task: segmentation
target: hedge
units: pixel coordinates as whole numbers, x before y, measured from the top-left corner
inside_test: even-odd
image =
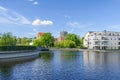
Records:
[[[0,46],[0,51],[11,51],[24,50],[35,50],[36,48],[36,46]]]

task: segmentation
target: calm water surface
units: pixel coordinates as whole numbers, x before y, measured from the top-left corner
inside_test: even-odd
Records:
[[[83,51],[84,52],[76,51],[53,51],[53,53],[45,53],[41,54],[39,58],[27,61],[22,61],[10,63],[8,65],[0,64],[0,80],[120,80],[120,53],[99,53]]]

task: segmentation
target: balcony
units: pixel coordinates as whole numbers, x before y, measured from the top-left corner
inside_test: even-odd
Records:
[[[110,40],[106,37],[102,37],[101,40]]]

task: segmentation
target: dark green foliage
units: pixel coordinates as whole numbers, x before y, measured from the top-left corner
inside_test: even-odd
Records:
[[[0,51],[11,51],[24,50],[35,50],[36,48],[36,46],[0,46]]]

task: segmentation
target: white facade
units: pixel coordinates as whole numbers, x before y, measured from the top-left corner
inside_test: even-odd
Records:
[[[84,46],[88,48],[89,49],[103,49],[101,50],[108,49],[120,49],[120,32],[106,31],[107,30],[103,31],[91,31],[86,33],[84,40]]]

